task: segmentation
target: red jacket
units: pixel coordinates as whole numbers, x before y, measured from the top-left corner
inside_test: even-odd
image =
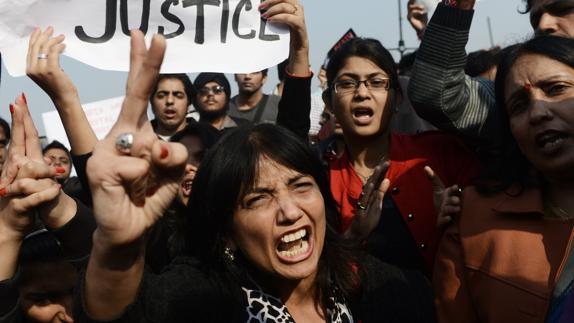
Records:
[[[429,272],[432,271],[435,256],[440,235],[436,227],[437,220],[433,202],[433,191],[432,186],[424,171],[424,166],[430,166],[438,175],[446,186],[457,184],[462,187],[470,183],[471,179],[477,176],[480,167],[473,153],[469,150],[456,138],[438,131],[429,131],[414,135],[406,135],[392,134],[390,146],[390,166],[385,176],[390,180],[391,185],[387,194],[391,194],[394,201],[410,230],[426,262]],[[347,229],[353,218],[357,201],[361,192],[363,183],[355,171],[346,152],[340,158],[329,162],[331,189],[335,199],[339,204],[343,222],[343,230]]]

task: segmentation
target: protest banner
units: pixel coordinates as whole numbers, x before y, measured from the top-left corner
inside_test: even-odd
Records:
[[[104,138],[115,122],[120,112],[124,97],[112,98],[83,105],[83,109],[90,124],[98,139]],[[62,143],[69,148],[70,146],[66,133],[57,111],[51,111],[42,114],[42,119],[48,142],[56,140]]]
[[[65,34],[66,49],[64,54],[86,64],[105,70],[127,71],[129,67],[129,30],[138,28],[144,32],[149,42],[154,33],[163,34],[167,40],[167,49],[162,69],[163,73],[213,72],[244,73],[256,71],[278,64],[288,56],[289,44],[288,27],[265,22],[257,8],[261,0],[87,0],[1,0],[0,5],[0,48],[6,68],[12,76],[25,75],[25,62],[29,36],[37,25],[41,27],[53,26],[56,34]]]

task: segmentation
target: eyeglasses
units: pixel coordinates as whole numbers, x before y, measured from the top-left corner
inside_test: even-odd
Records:
[[[201,87],[203,88],[199,89],[199,93],[202,95],[207,95],[211,92],[215,95],[217,95],[222,93],[226,90],[225,89],[223,86],[217,85],[218,86],[206,87]]]
[[[340,95],[343,94],[347,94],[355,92],[360,86],[360,85],[364,83],[366,88],[372,91],[385,91],[389,90],[390,86],[390,79],[381,77],[374,77],[369,79],[360,81],[355,79],[346,79],[335,81],[333,85],[334,92]]]

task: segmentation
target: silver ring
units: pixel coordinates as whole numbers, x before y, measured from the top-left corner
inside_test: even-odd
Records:
[[[46,59],[48,58],[48,54],[44,53],[39,53],[37,56],[38,59]]]
[[[357,204],[356,204],[358,209],[361,210],[366,210],[367,208],[368,207],[364,205],[359,201],[358,200]]]
[[[115,145],[117,150],[122,153],[128,155],[130,154],[134,139],[134,137],[132,133],[122,133],[116,137]]]

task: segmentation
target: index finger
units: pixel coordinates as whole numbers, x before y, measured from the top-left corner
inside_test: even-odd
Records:
[[[425,166],[424,169],[428,179],[430,180],[433,187],[433,191],[435,192],[444,190],[445,186],[441,179],[436,174],[432,168],[428,166]]]
[[[375,168],[372,174],[365,184],[362,192],[358,202],[365,207],[370,200],[371,200],[371,196],[379,187],[384,178],[390,164],[389,162],[383,159]]]
[[[17,167],[14,163],[15,156],[25,156],[25,135],[22,117],[22,112],[19,107],[12,104],[10,104],[10,111],[12,116],[11,129],[11,139],[5,164],[3,165],[1,178],[3,182],[7,179],[6,183],[1,183],[4,185],[10,183],[15,178],[17,171]]]
[[[143,120],[148,118],[146,113],[148,100],[152,90],[158,78],[166,47],[165,38],[159,35],[154,35],[149,50],[145,51],[145,46],[143,34],[139,31],[132,32],[132,50],[136,52],[130,57],[136,61],[131,64],[131,69],[137,69],[137,75],[129,80],[128,87],[125,100],[124,100],[118,121],[114,127],[127,125],[128,127],[137,128]],[[141,63],[139,63],[142,57],[143,52],[145,52],[145,57]]]
[[[26,100],[24,98],[24,93],[16,99],[16,104],[22,112],[22,118],[24,127],[25,139],[25,154],[29,159],[42,162],[43,158],[38,132],[33,121],[28,108]]]

